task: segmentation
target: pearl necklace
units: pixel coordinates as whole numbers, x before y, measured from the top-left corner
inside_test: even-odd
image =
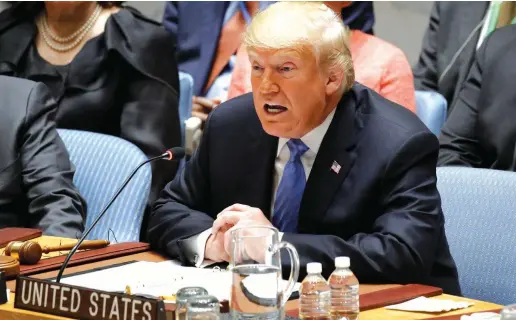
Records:
[[[48,20],[46,14],[42,15],[40,19],[40,32],[45,43],[52,49],[59,52],[66,52],[71,50],[77,46],[85,37],[88,34],[95,24],[100,15],[102,8],[98,3],[94,11],[87,21],[76,31],[70,35],[65,37],[60,37],[54,34],[51,30],[48,25]]]

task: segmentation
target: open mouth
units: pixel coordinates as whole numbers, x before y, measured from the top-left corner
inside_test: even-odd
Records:
[[[280,105],[266,104],[265,103],[264,108],[267,114],[274,115],[280,114],[288,110],[286,107]]]

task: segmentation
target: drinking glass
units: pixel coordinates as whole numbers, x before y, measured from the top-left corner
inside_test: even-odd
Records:
[[[208,291],[201,287],[186,287],[178,290],[176,294],[176,301],[175,320],[182,320],[186,319],[186,304],[188,299],[193,297],[198,296],[208,295]]]
[[[218,299],[213,296],[207,295],[203,295],[201,296],[196,296],[188,299],[186,306],[186,320],[220,320],[220,308]]]

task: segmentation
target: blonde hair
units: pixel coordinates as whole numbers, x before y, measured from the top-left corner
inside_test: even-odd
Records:
[[[256,14],[247,28],[244,35],[243,42],[248,51],[253,49],[272,50],[288,49],[301,50],[312,49],[319,67],[327,71],[340,71],[344,72],[342,86],[345,91],[349,90],[353,84],[355,77],[352,59],[348,44],[347,29],[340,18],[336,13],[321,2],[303,2],[285,1],[276,3]]]

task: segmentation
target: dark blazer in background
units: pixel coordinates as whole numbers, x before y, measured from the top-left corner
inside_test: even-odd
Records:
[[[385,99],[362,85],[356,84],[341,100],[331,124],[323,140],[307,182],[300,208],[298,233],[285,233],[282,239],[293,244],[300,254],[301,266],[300,280],[304,278],[306,263],[313,261],[322,262],[325,277],[333,271],[335,256],[350,256],[352,268],[362,283],[420,283],[439,286],[449,293],[460,294],[455,264],[448,249],[439,194],[436,187],[437,138],[410,111]],[[260,208],[266,216],[270,216],[274,166],[279,138],[265,134],[255,111],[251,94],[246,94],[220,105],[209,117],[200,147],[186,166],[165,189],[154,208],[149,225],[149,238],[152,246],[185,263],[192,264],[184,254],[184,240],[211,227],[216,215],[229,205],[240,203]],[[330,169],[335,160],[342,166],[338,174]],[[283,270],[290,271],[290,266],[283,260]]]
[[[167,149],[181,144],[181,136],[178,111],[178,97],[179,85],[177,65],[174,59],[175,48],[173,39],[160,24],[148,19],[132,8],[123,8],[107,20],[104,34],[89,40],[70,64],[64,76],[52,66],[45,62],[38,56],[34,41],[37,31],[33,20],[41,9],[42,2],[17,4],[0,14],[0,74],[21,77],[47,84],[53,96],[58,102],[56,121],[59,128],[75,129],[103,133],[123,138],[135,144],[149,157],[159,155]],[[152,163],[152,173],[153,179],[149,203],[153,202],[167,183],[174,178],[177,167],[177,162],[162,161]],[[36,63],[44,66],[40,69],[36,69]]]
[[[179,70],[191,74],[194,80],[194,86],[193,95],[204,96],[203,90],[208,79],[216,53],[225,13],[229,5],[228,1],[178,1],[166,3],[163,20],[163,26],[176,38],[177,48],[177,58]],[[374,15],[372,2],[366,1],[362,2],[355,2],[342,10],[342,17],[351,29],[358,29],[368,33],[373,33]]]
[[[467,79],[456,100],[453,111],[441,131],[440,140],[441,145],[438,164],[442,166],[453,165],[504,170],[516,171],[516,91],[514,83],[516,76],[516,25],[512,25],[494,31],[485,41],[477,53],[477,57],[471,69]]]
[[[44,85],[25,80],[0,76],[0,228],[11,227],[25,227],[41,229],[47,235],[75,238],[81,235],[83,228],[83,216],[87,207],[73,184],[73,170],[65,147],[57,133],[55,125],[56,105]]]
[[[486,1],[436,1],[432,9],[428,28],[425,33],[421,51],[417,65],[413,69],[415,86],[416,90],[436,91],[443,95],[448,102],[448,109],[450,114],[452,103],[465,79],[473,61],[482,26],[474,30],[482,21],[490,3]],[[454,56],[460,50],[459,54],[454,62],[452,60]],[[449,67],[448,71],[443,76],[443,72]]]

